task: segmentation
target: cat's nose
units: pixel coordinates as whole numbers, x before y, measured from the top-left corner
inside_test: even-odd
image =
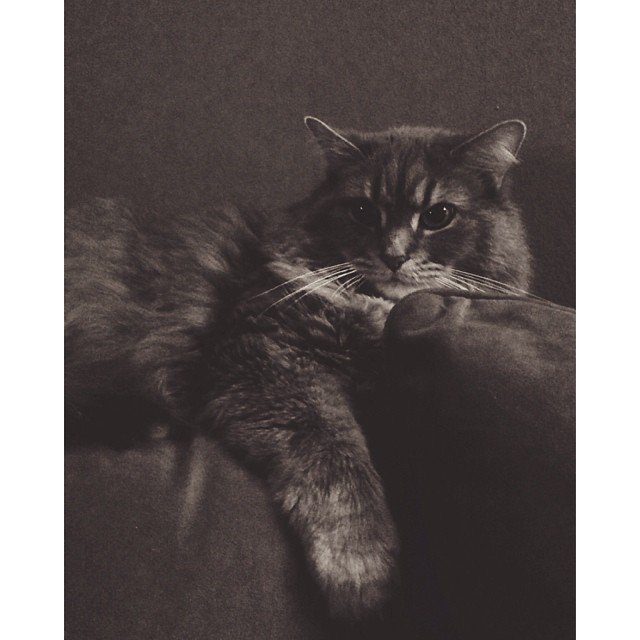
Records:
[[[398,255],[394,255],[382,254],[382,259],[391,271],[395,272],[408,260],[408,256],[404,254]]]

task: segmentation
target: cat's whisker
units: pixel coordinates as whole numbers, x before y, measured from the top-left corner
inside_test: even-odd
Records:
[[[476,281],[481,286],[498,291],[532,298],[543,301],[544,299],[523,289],[498,281],[488,277],[479,275],[456,269],[452,269],[453,273],[460,277],[463,277],[469,280]]]
[[[346,291],[347,285],[352,280],[350,279],[354,278],[358,276],[352,276],[352,278],[351,278],[345,282],[341,283],[336,289],[332,295],[330,296],[329,301],[332,302],[336,296],[341,294],[344,291]]]
[[[508,289],[489,282],[483,282],[464,276],[451,274],[449,277],[455,281],[463,283],[470,287],[472,286],[476,287],[476,290],[486,293],[492,291],[498,292],[504,294],[511,293]]]
[[[512,291],[518,291],[522,293],[528,294],[528,292],[499,281],[480,275],[455,269],[452,269],[452,273],[461,278],[480,283],[488,287],[492,287]]]
[[[364,279],[364,276],[360,274],[356,274],[350,278],[345,282],[339,286],[329,300],[333,300],[334,297],[339,294],[346,293],[349,289],[357,287]]]
[[[451,268],[452,273],[458,276],[492,285],[506,288],[510,288],[510,286],[503,282],[478,274],[457,269]]]
[[[479,286],[485,291],[493,291],[501,294],[522,297],[526,297],[534,299],[543,300],[543,299],[518,288],[507,285],[503,283],[495,282],[490,280],[488,281],[474,279],[468,276],[457,276],[458,278],[462,278],[471,282],[475,282]]]
[[[333,271],[321,277],[310,283],[307,283],[277,300],[264,310],[260,315],[264,314],[272,308],[301,293],[305,292],[301,298],[317,289],[343,277],[351,274],[356,271],[350,266],[348,267],[344,267],[337,272]]]
[[[429,280],[433,280],[434,283],[439,286],[446,286],[442,279],[436,275]]]
[[[310,270],[307,272],[290,279],[275,286],[267,290],[253,296],[248,300],[253,300],[286,286],[295,281],[312,276],[319,275],[326,272],[332,272],[350,265],[349,261],[335,265],[333,265],[315,270]]]
[[[469,291],[462,283],[457,282],[453,280],[450,274],[441,273],[440,275],[435,277],[436,282],[446,288],[455,289],[453,290]]]
[[[275,305],[279,304],[299,294],[312,292],[318,287],[322,286],[336,279],[350,274],[352,270],[346,267],[338,271],[327,273],[309,283],[306,283],[300,286],[295,290],[285,295],[273,303]]]
[[[459,276],[449,275],[449,279],[453,282],[463,285],[464,289],[471,292],[483,292],[484,290],[482,286],[478,283],[472,281],[468,281],[463,278]]]
[[[344,292],[346,292],[347,286],[346,286],[350,281],[351,283],[351,279],[358,277],[356,276],[352,276],[352,278],[351,278],[345,282],[341,283],[335,290],[328,300],[329,303],[333,303],[333,302],[336,297],[336,296],[340,295]]]
[[[452,281],[462,285],[467,291],[474,292],[486,292],[488,285],[471,280],[458,275],[448,274],[448,278]]]
[[[344,277],[349,276],[356,271],[352,269],[345,273],[333,274],[322,279],[316,282],[314,287],[308,290],[304,291],[304,287],[299,289],[291,295],[298,293],[302,293],[301,296],[293,301],[290,306],[299,302],[305,297],[324,287],[337,281]]]
[[[364,275],[359,275],[354,282],[349,281],[347,288],[348,289],[356,289],[365,279]]]

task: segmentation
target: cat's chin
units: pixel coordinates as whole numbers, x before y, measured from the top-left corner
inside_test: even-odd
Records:
[[[372,286],[378,294],[386,299],[393,301],[398,301],[410,294],[423,288],[422,286],[411,285],[396,281],[388,281],[386,282],[376,282],[372,283]]]

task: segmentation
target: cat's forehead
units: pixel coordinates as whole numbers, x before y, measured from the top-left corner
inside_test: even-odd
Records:
[[[409,162],[405,159],[391,158],[389,161],[377,167],[364,177],[362,183],[362,188],[366,197],[381,204],[393,204],[400,200],[420,205],[424,199],[427,187],[433,180],[433,173],[423,162],[416,160]]]
[[[415,158],[411,161],[396,156],[386,158],[384,162],[364,167],[348,176],[343,184],[343,194],[348,197],[365,197],[387,211],[413,211],[423,208],[432,202],[447,201],[467,208],[473,198],[474,189],[469,177],[452,170],[443,170],[442,166],[429,162],[429,158]]]
[[[381,150],[346,178],[345,188],[354,195],[361,195],[381,205],[394,205],[400,202],[418,207],[424,202],[430,188],[439,174],[437,165],[421,148],[413,147],[406,149],[395,146]]]

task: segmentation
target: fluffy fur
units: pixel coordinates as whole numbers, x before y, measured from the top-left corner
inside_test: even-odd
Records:
[[[420,288],[488,289],[511,292],[529,287],[530,261],[519,212],[510,199],[508,176],[524,136],[524,124],[514,121],[501,124],[473,137],[430,128],[401,128],[373,134],[337,131],[317,119],[305,120],[327,157],[326,179],[307,199],[278,214],[248,213],[226,207],[203,214],[181,213],[167,219],[117,201],[99,200],[69,211],[66,223],[66,390],[69,406],[79,411],[118,396],[146,398],[177,420],[219,435],[231,450],[262,470],[274,500],[303,544],[310,567],[335,614],[359,617],[375,610],[390,594],[398,548],[395,531],[359,420],[359,391],[375,373],[380,336],[392,302]]]

